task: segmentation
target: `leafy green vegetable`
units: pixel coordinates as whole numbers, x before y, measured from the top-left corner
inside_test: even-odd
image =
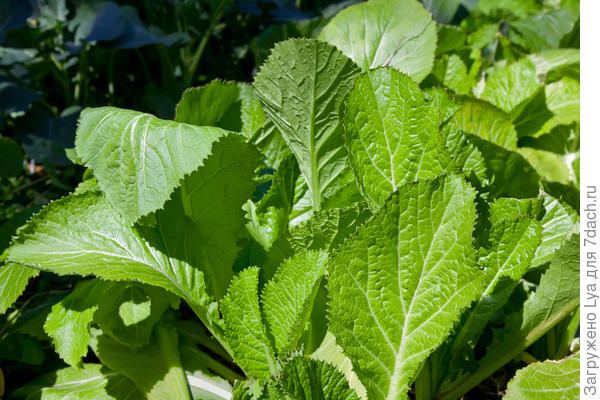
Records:
[[[366,3],[353,5],[342,11],[325,26],[319,35],[319,39],[334,45],[355,62],[364,70],[375,68],[381,66],[389,66],[407,74],[418,82],[422,81],[427,75],[431,71],[436,44],[436,27],[430,16],[416,0],[376,0]]]
[[[435,180],[406,185],[388,200],[380,213],[358,230],[357,234],[345,243],[332,260],[332,271],[329,282],[331,300],[329,317],[332,331],[353,363],[354,371],[365,386],[370,399],[404,398],[420,365],[433,350],[440,345],[449,333],[462,308],[468,306],[481,291],[481,273],[475,266],[475,255],[471,236],[475,215],[475,191],[460,177],[449,176]]]
[[[350,163],[358,180],[362,193],[373,208],[381,207],[386,198],[403,184],[425,178],[434,177],[449,169],[450,159],[446,154],[438,130],[438,112],[432,103],[427,101],[416,84],[407,76],[390,68],[381,68],[373,71],[369,71],[358,79],[354,88],[348,98],[345,121],[347,129],[346,139],[350,154]]]
[[[197,169],[211,153],[212,145],[228,134],[221,129],[209,127],[200,127],[161,120],[150,115],[108,107],[84,110],[80,116],[76,146],[76,152],[86,166],[92,169],[99,185],[112,205],[128,221],[132,222],[162,207],[182,178]]]
[[[344,98],[352,86],[353,82],[359,71],[355,64],[332,46],[314,40],[296,39],[278,44],[255,78],[254,85],[265,112],[275,125],[296,157],[301,171],[305,178],[311,193],[312,208],[316,211],[320,210],[326,195],[336,184],[336,180],[345,167],[346,151],[344,144],[340,113]]]

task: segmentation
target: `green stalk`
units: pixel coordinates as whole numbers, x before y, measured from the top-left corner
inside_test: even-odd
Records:
[[[432,377],[431,372],[431,363],[430,359],[427,359],[424,365],[415,382],[415,400],[431,400],[433,397],[432,388],[433,386],[431,380]]]
[[[223,12],[223,9],[228,0],[221,0],[220,2],[211,16],[208,28],[206,30],[200,42],[193,55],[190,63],[185,75],[184,81],[185,87],[189,87],[191,84],[200,60],[210,37],[218,20],[219,20]]]
[[[174,399],[188,400],[192,400],[191,394],[186,375],[181,363],[178,347],[174,342],[170,336],[175,333],[171,330],[169,325],[159,324],[156,327],[157,340],[161,353],[167,364],[169,371],[175,371],[173,379],[169,381],[169,386],[174,390],[172,394]]]
[[[551,329],[559,322],[579,307],[580,299],[576,298],[566,305],[557,313],[543,323],[537,326],[523,338],[521,342],[516,344],[509,342],[503,356],[500,357],[480,366],[478,370],[465,379],[460,381],[446,392],[441,394],[439,398],[442,400],[454,400],[458,399],[513,359],[534,343]]]

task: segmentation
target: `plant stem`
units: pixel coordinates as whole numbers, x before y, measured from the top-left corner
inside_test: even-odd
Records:
[[[425,363],[415,382],[415,400],[432,400],[432,393],[431,370],[431,363],[428,358]]]
[[[579,306],[580,299],[576,298],[566,305],[557,313],[536,327],[530,332],[518,343],[510,342],[506,344],[506,351],[503,356],[493,360],[487,364],[481,365],[479,369],[465,379],[460,381],[446,392],[441,394],[439,398],[443,400],[454,400],[459,398],[513,359],[536,341],[572,312]]]
[[[174,371],[172,378],[169,382],[169,386],[173,389],[173,398],[185,400],[190,400],[192,399],[186,375],[181,363],[179,351],[176,340],[174,340],[172,335],[176,335],[173,327],[165,324],[157,324],[156,330],[158,345],[170,371]]]
[[[192,57],[191,61],[187,70],[185,74],[184,83],[186,87],[190,86],[196,73],[197,68],[208,41],[212,33],[217,22],[220,18],[223,12],[223,9],[228,0],[221,0],[217,6],[211,17],[208,28],[206,30],[201,40]]]

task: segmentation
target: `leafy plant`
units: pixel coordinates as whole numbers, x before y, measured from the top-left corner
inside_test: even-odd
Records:
[[[14,391],[15,399],[39,392],[47,399],[65,396],[65,387],[99,398],[324,399],[453,399],[506,391],[506,397],[521,398],[549,390],[576,391],[579,293],[578,178],[579,118],[570,104],[578,94],[578,50],[553,48],[571,44],[570,33],[576,23],[565,24],[560,35],[542,40],[524,26],[531,14],[543,12],[542,19],[574,14],[571,7],[523,10],[517,17],[483,0],[458,28],[437,24],[417,1],[376,1],[353,5],[336,15],[315,39],[292,39],[276,44],[250,85],[217,81],[184,92],[173,121],[134,111],[111,107],[87,108],[80,114],[72,160],[90,171],[75,192],[45,206],[22,227],[3,254],[2,311],[14,301],[37,270],[86,276],[71,293],[55,299],[38,338],[49,336],[60,359],[69,364]],[[18,315],[5,324],[3,340],[21,340]],[[458,8],[443,10],[426,3],[436,17],[448,21]],[[551,382],[536,377],[543,373],[561,374],[561,381]],[[511,23],[510,31],[497,31],[504,18]],[[365,38],[347,29],[364,25]],[[190,309],[198,319],[183,318]],[[489,52],[501,44],[502,52]]]

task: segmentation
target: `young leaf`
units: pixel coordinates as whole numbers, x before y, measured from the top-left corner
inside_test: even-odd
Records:
[[[277,367],[273,347],[268,337],[264,326],[262,313],[260,308],[258,294],[258,276],[259,268],[251,267],[241,272],[232,282],[228,293],[222,301],[221,307],[225,324],[225,335],[235,360],[249,376],[261,380],[277,375]]]
[[[436,33],[435,22],[431,20],[431,15],[415,0],[376,0],[365,3],[353,5],[339,12],[321,31],[319,38],[335,46],[354,61],[365,71],[381,66],[390,66],[409,75],[413,79],[418,82],[422,81],[431,71],[436,47]]]
[[[416,83],[407,76],[391,68],[379,68],[365,73],[358,78],[354,88],[349,94],[345,118],[346,132],[346,141],[349,151],[349,160],[364,196],[371,207],[376,209],[382,206],[386,198],[403,184],[422,178],[432,178],[442,173],[448,168],[451,161],[444,148],[438,129],[438,112],[433,103],[427,101]]]
[[[240,92],[238,85],[234,82],[223,82],[219,80],[214,80],[208,84],[198,87],[188,89],[183,92],[182,97],[176,108],[174,121],[177,122],[201,126],[213,126],[233,131],[239,131],[241,127],[239,98]]]
[[[371,399],[394,399],[407,398],[407,391],[421,364],[445,339],[461,312],[480,293],[482,275],[475,265],[475,252],[472,245],[472,235],[475,217],[475,191],[459,176],[447,176],[435,180],[406,185],[389,199],[381,210],[338,250],[331,262],[332,270],[329,280],[330,304],[330,326],[340,345],[351,360],[356,373],[366,388]]]
[[[228,133],[218,128],[196,126],[161,120],[151,115],[110,107],[84,109],[80,116],[76,142],[76,152],[87,167],[92,169],[98,183],[112,205],[127,221],[132,222],[162,207],[182,178],[197,169],[211,153],[212,145]]]
[[[532,364],[518,371],[508,384],[505,396],[503,398],[506,400],[534,400],[543,398],[546,399],[574,399],[579,397],[580,390],[579,386],[580,364],[580,355],[577,354],[573,356],[560,361],[547,360],[541,363]]]
[[[141,400],[146,399],[130,380],[100,364],[84,364],[82,368],[70,367],[64,368],[40,377],[13,392],[11,398],[17,400],[37,398],[41,400],[63,400],[69,398],[119,400]]]
[[[322,361],[301,357],[296,357],[286,362],[283,368],[281,382],[280,384],[284,392],[291,398],[295,400],[358,400],[359,398],[354,390],[349,387],[345,376],[332,365]]]
[[[164,288],[184,298],[192,307],[201,312],[203,321],[208,327],[213,326],[206,314],[211,300],[207,293],[202,272],[184,261],[171,257],[167,247],[156,248],[149,245],[112,206],[103,195],[89,192],[81,195],[71,195],[54,202],[47,206],[28,223],[19,233],[8,252],[8,259],[13,262],[28,265],[62,274],[94,275],[107,280],[134,280]]]
[[[254,85],[265,112],[275,125],[296,157],[301,171],[305,178],[311,192],[312,205],[315,211],[321,209],[325,192],[336,184],[336,179],[345,168],[346,150],[344,146],[343,132],[340,120],[340,112],[343,101],[359,71],[358,67],[333,46],[313,40],[301,39],[293,39],[276,45],[271,55],[255,78]]]
[[[300,252],[308,250],[325,250],[329,252],[336,249],[366,221],[372,215],[369,209],[364,202],[354,204],[344,208],[336,208],[327,210],[323,210],[315,214],[308,220],[292,228],[289,233],[288,240],[295,252]]]
[[[293,350],[296,346],[303,332],[307,321],[311,314],[313,304],[327,265],[327,254],[322,251],[310,251],[292,257],[281,264],[272,280],[266,284],[262,293],[262,302],[265,319],[269,332],[273,338],[276,350],[280,353]]]

